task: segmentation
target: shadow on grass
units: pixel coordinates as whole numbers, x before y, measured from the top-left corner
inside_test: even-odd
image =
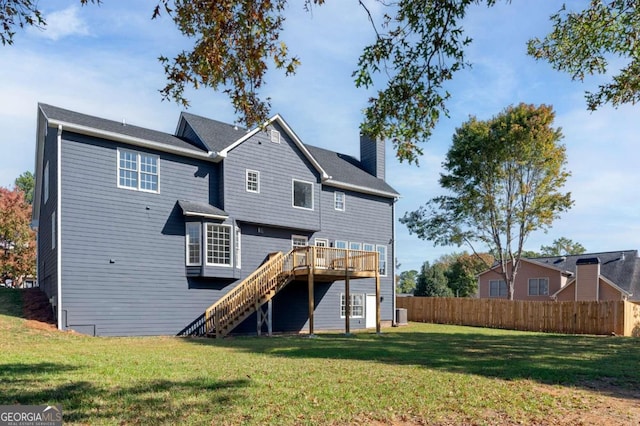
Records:
[[[488,330],[486,334],[460,331],[474,329],[457,327],[455,332],[393,332],[380,335],[364,333],[347,336],[340,334],[324,334],[312,339],[300,336],[279,337],[270,339],[234,338],[221,340],[203,339],[188,339],[195,344],[222,346],[279,357],[363,360],[395,365],[417,365],[425,368],[450,372],[476,375],[505,380],[529,379],[544,384],[558,384],[600,391],[606,394],[640,400],[640,340],[631,338],[553,335]]]
[[[22,318],[24,317],[23,312],[23,294],[21,290],[17,289],[0,287],[0,315],[12,316]]]
[[[25,405],[62,405],[64,422],[69,422],[89,424],[98,420],[123,424],[182,424],[193,412],[206,413],[222,413],[237,399],[242,397],[240,389],[250,385],[249,380],[212,380],[206,377],[187,380],[170,380],[136,381],[130,386],[109,387],[96,385],[87,381],[67,381],[64,373],[76,368],[60,364],[42,363],[40,364],[13,364],[3,365],[0,374],[0,405],[20,404]]]

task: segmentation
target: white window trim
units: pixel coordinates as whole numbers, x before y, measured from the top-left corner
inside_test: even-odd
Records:
[[[345,211],[346,209],[346,194],[343,192],[338,191],[334,192],[334,209],[338,211]],[[342,198],[342,208],[338,208],[338,194],[341,194]]]
[[[185,261],[187,266],[202,266],[202,224],[197,222],[187,222],[185,225],[185,237],[186,257]],[[198,228],[199,249],[198,258],[198,263],[190,263],[190,255],[189,248],[190,240],[189,227]]]
[[[528,281],[528,296],[548,296],[549,294],[549,281],[548,277],[541,277],[537,278],[529,278]],[[546,280],[547,284],[547,293],[545,294],[540,294],[540,280]],[[531,282],[532,280],[536,280],[538,281],[538,285],[537,290],[538,288],[538,293],[536,294],[532,294],[531,291]]]
[[[506,291],[506,283],[504,280],[500,279],[496,280],[489,280],[489,297],[492,298],[501,298],[506,296],[500,296],[500,290],[501,284],[499,283],[504,283],[505,289]],[[491,295],[491,283],[493,282],[497,282],[498,284],[498,290],[497,295]],[[506,292],[507,294],[509,293],[507,292]]]
[[[379,248],[384,248],[384,271],[383,275],[381,272],[380,276],[385,277],[388,275],[388,257],[387,246],[385,245],[376,245],[376,251],[380,257],[380,253]],[[379,263],[379,269],[380,267],[380,261]]]
[[[314,183],[312,182],[296,179],[292,179],[292,184],[291,191],[292,199],[291,197],[292,203],[292,207],[298,209],[310,211],[314,210],[315,199],[314,201],[315,196],[314,191],[315,193]],[[295,203],[295,182],[298,182],[307,184],[311,185],[311,208],[305,207],[296,206]]]
[[[358,242],[349,242],[348,248],[351,250],[358,250],[358,251],[362,250],[362,243]]]
[[[292,248],[299,247],[304,247],[302,246],[293,244],[295,239],[304,240],[306,242],[304,246],[308,246],[308,238],[307,236],[297,235],[293,235],[292,234],[291,239]]]
[[[352,303],[350,304],[351,312],[350,318],[352,319],[363,318],[365,317],[366,295],[363,293],[350,293],[350,298],[352,299]],[[362,315],[353,315],[353,300],[356,296],[361,296],[362,304]],[[343,304],[343,300],[346,302],[345,293],[340,293],[340,318],[344,319],[346,316],[346,304]],[[345,309],[345,314],[343,314],[343,305]]]
[[[236,267],[237,269],[241,269],[241,230],[240,228],[236,226],[235,229],[235,249]]]
[[[260,172],[256,170],[246,169],[245,180],[245,188],[246,192],[255,193],[260,193]],[[256,174],[256,184],[257,188],[258,189],[254,190],[249,189],[249,176],[252,172]]]
[[[374,244],[367,243],[363,243],[363,250],[366,251],[371,251],[375,252],[376,251],[375,246]]]
[[[48,202],[50,187],[50,176],[49,163],[47,160],[44,170],[44,203]]]
[[[52,213],[51,218],[51,248],[53,251],[56,247],[57,235],[56,230],[57,232],[56,213],[55,209]]]
[[[322,238],[316,238],[315,241],[315,246],[324,247],[329,247],[329,243],[328,239]],[[325,245],[318,244],[321,243]]]
[[[205,223],[204,244],[204,251],[205,265],[207,266],[224,267],[231,268],[233,265],[234,256],[233,255],[234,248],[233,245],[233,230],[231,225],[215,223],[208,222]],[[229,228],[229,254],[230,258],[229,260],[229,264],[219,263],[210,263],[208,257],[209,240],[208,237],[208,226],[216,226]]]
[[[160,159],[159,155],[141,152],[133,150],[121,148],[117,148],[117,174],[116,172],[117,185],[118,188],[136,191],[151,193],[160,193],[160,182],[161,178],[160,171]],[[137,188],[126,186],[120,184],[120,152],[126,152],[137,156],[137,160],[136,164],[137,170]],[[141,155],[143,155],[156,158],[157,165],[156,163],[157,172],[157,190],[141,189]]]
[[[348,244],[347,241],[339,240],[335,240],[334,243],[334,248],[342,249],[346,249],[348,248]],[[344,247],[338,247],[338,244],[344,244]]]

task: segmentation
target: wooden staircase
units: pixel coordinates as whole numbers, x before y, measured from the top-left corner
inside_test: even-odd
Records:
[[[206,309],[205,313],[195,320],[177,335],[181,336],[209,336],[218,338],[226,336],[238,325],[271,299],[293,279],[292,261],[293,257],[293,250],[285,254],[279,252],[270,255],[268,260],[235,287]]]

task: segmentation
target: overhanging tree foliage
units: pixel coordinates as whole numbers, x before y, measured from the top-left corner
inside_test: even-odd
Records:
[[[581,244],[565,237],[561,237],[554,240],[551,245],[547,246],[542,245],[540,249],[542,256],[558,256],[573,255],[582,254],[586,252],[585,247]]]
[[[472,5],[492,7],[497,0],[400,0],[396,2],[381,0],[357,0],[371,24],[372,43],[364,47],[353,75],[356,86],[376,90],[369,100],[361,127],[364,133],[392,141],[399,160],[416,161],[421,151],[419,143],[428,140],[440,117],[448,114],[447,102],[451,95],[444,86],[460,70],[470,65],[465,58],[465,48],[473,41],[465,34],[462,22]],[[227,93],[241,121],[249,128],[264,123],[269,116],[270,100],[260,95],[269,66],[293,75],[301,61],[280,38],[289,0],[236,0],[214,1],[158,0],[152,15],[169,14],[182,34],[193,41],[192,47],[173,56],[160,56],[168,82],[161,90],[162,96],[187,106],[186,87],[207,87]],[[582,79],[585,74],[608,72],[606,54],[627,59],[629,63],[595,94],[587,93],[588,108],[593,109],[607,102],[615,106],[627,102],[636,103],[640,96],[640,11],[635,0],[593,0],[583,11],[572,13],[564,8],[551,17],[555,29],[543,40],[535,38],[529,42],[529,54],[550,62],[555,69],[569,72],[574,79]],[[36,0],[0,0],[0,42],[11,45],[16,28],[29,25],[46,26]],[[307,9],[322,5],[326,0],[304,0],[301,4]],[[384,12],[380,17],[371,12],[376,2]],[[102,2],[100,0],[79,0],[81,4]]]
[[[561,212],[568,210],[572,204],[570,193],[562,193],[561,190],[569,174],[565,169],[566,160],[565,147],[559,143],[562,136],[560,130],[552,127],[554,115],[551,107],[520,104],[515,107],[511,106],[490,120],[480,121],[473,117],[457,129],[443,165],[446,173],[440,176],[440,185],[451,194],[436,197],[416,211],[406,213],[401,220],[411,232],[438,245],[467,245],[476,253],[475,245],[479,244],[495,255],[508,289],[509,298],[513,297],[513,284],[519,268],[523,246],[528,236],[534,231],[548,228]]]

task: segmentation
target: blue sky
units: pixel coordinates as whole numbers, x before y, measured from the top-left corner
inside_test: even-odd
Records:
[[[449,103],[450,117],[439,122],[432,138],[425,144],[419,167],[398,163],[389,148],[387,158],[387,181],[403,195],[396,207],[398,217],[440,194],[438,180],[442,162],[450,144],[454,129],[473,115],[486,120],[509,105],[521,102],[554,105],[557,126],[562,127],[571,175],[565,190],[571,191],[576,206],[558,220],[548,232],[532,234],[525,248],[535,250],[561,236],[579,241],[591,252],[640,248],[640,172],[638,151],[640,130],[639,107],[605,108],[593,113],[586,111],[583,91],[594,90],[604,77],[594,77],[580,84],[525,55],[527,38],[546,35],[550,27],[548,17],[560,7],[560,2],[519,1],[490,8],[474,6],[463,24],[474,41],[466,53],[474,68],[459,73],[448,87],[452,97]],[[158,91],[164,84],[164,75],[157,56],[171,56],[188,45],[168,19],[150,20],[154,2],[105,0],[101,6],[80,6],[78,0],[51,0],[40,3],[50,24],[45,31],[32,29],[18,33],[13,46],[0,47],[0,129],[0,186],[10,186],[23,171],[33,170],[37,101],[69,109],[173,133],[182,107],[160,99]],[[302,64],[294,78],[271,73],[263,94],[272,98],[272,113],[280,113],[304,142],[358,157],[358,127],[369,93],[354,87],[351,75],[362,47],[374,36],[358,1],[333,0],[307,14],[299,2],[290,2],[283,38],[300,58]],[[436,247],[411,235],[397,223],[397,256],[402,270],[418,268],[423,262],[464,248]],[[191,102],[190,112],[228,122],[236,120],[225,94],[202,90],[187,92]],[[573,1],[568,6],[581,7],[585,1]],[[377,5],[369,1],[375,14]]]

